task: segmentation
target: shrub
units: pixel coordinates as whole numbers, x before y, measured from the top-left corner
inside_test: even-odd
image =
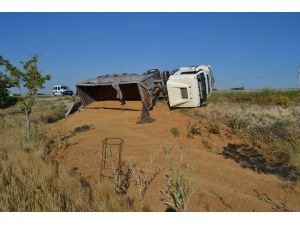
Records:
[[[1,72],[1,69],[0,72],[0,108],[7,105],[9,99],[8,98],[9,95],[8,88],[12,87],[12,83],[10,78]],[[3,66],[2,59],[1,55],[0,58],[0,66]]]
[[[209,150],[213,149],[212,148],[211,144],[207,139],[203,139],[202,142],[203,146]]]
[[[170,132],[172,133],[174,137],[178,137],[179,136],[179,132],[178,128],[172,127],[174,128],[171,128]]]
[[[249,122],[248,121],[237,114],[235,114],[233,115],[227,116],[227,121],[226,121],[228,126],[234,130],[235,132],[242,129],[247,127],[249,124]]]
[[[182,166],[185,164],[180,164],[178,168],[175,166],[174,161],[171,157],[171,151],[165,151],[165,156],[168,163],[170,167],[169,172],[169,173],[165,175],[166,182],[166,186],[165,188],[160,190],[160,191],[162,195],[160,200],[172,210],[179,212],[185,211],[187,207],[188,202],[190,198],[191,192],[190,185],[190,181],[185,171],[186,167]]]
[[[201,129],[197,124],[193,124],[188,131],[187,137],[190,138],[192,138],[197,135],[201,135]]]
[[[276,100],[276,103],[279,105],[286,107],[289,105],[290,101],[289,97],[287,96],[280,95]]]
[[[161,200],[164,204],[178,212],[181,212],[186,210],[188,201],[189,200],[190,190],[190,186],[188,177],[186,175],[181,168],[177,169],[176,167],[172,166],[170,169],[169,173],[165,176],[167,184],[166,188],[162,189],[161,192],[162,195]]]
[[[1,86],[1,79],[0,81],[0,107],[5,106],[8,101],[8,92],[6,88]]]
[[[220,121],[218,119],[214,118],[210,121],[209,128],[209,132],[214,134],[218,134],[222,133],[220,131]]]

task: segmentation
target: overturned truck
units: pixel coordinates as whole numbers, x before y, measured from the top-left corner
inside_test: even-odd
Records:
[[[153,69],[149,70],[143,74],[129,74],[125,73],[121,74],[105,75],[83,81],[77,84],[77,94],[80,96],[83,106],[87,106],[95,102],[101,103],[100,108],[112,108],[107,104],[104,103],[119,100],[119,108],[123,108],[128,102],[137,101],[142,103],[139,109],[149,114],[148,111],[154,106],[157,99],[160,98],[168,99],[170,107],[196,107],[205,104],[207,99],[211,94],[213,89],[214,79],[213,81],[212,71],[210,66],[194,66],[192,67],[183,67],[176,70],[171,74],[167,71],[161,72],[157,69]]]

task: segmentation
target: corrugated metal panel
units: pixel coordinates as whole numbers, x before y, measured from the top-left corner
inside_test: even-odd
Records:
[[[122,100],[136,100],[141,101],[145,103],[149,110],[152,106],[152,95],[151,93],[154,87],[153,75],[124,74],[119,75],[101,76],[84,81],[77,84],[77,91],[85,106],[95,101],[117,100],[117,92],[115,88],[114,88],[117,84],[120,88],[123,96]]]
[[[124,83],[140,83],[152,77],[152,75],[148,75],[130,74],[115,74],[113,75],[104,75],[89,79],[81,82],[76,85],[78,86],[82,86],[82,85],[86,86],[95,85],[110,85],[116,81],[121,84]]]

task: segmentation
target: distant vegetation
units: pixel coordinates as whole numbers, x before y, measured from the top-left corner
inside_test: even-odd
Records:
[[[299,103],[300,101],[300,90],[288,90],[284,91],[268,89],[264,89],[266,90],[258,91],[229,91],[223,92],[215,91],[209,99],[209,102],[223,102],[244,103],[248,103],[262,105],[278,105],[287,106],[291,104]]]

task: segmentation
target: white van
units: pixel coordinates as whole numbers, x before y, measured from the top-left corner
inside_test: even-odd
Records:
[[[212,94],[214,82],[214,79],[212,73],[211,66],[202,65],[200,66],[184,67],[180,68],[173,73],[169,78],[167,82],[167,89],[170,107],[197,107],[202,105],[206,103],[208,97]]]
[[[71,96],[73,95],[73,91],[68,87],[64,85],[56,85],[54,86],[53,87],[53,92],[52,90],[53,95],[71,95]]]

